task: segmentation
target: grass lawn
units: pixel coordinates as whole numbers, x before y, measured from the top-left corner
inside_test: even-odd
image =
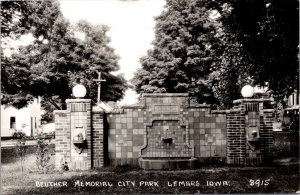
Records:
[[[54,157],[52,155],[52,160],[46,174],[38,170],[35,165],[35,155],[28,155],[25,160],[24,171],[23,176],[21,171],[20,162],[6,164],[2,164],[2,168],[1,172],[2,178],[2,194],[44,194],[67,193],[79,193],[83,194],[92,193],[98,194],[105,193],[170,193],[168,194],[179,193],[183,194],[187,193],[191,194],[198,193],[272,193],[277,192],[294,193],[299,190],[299,163],[287,163],[270,167],[205,167],[195,170],[173,171],[147,171],[135,169],[131,170],[120,167],[118,169],[109,167],[98,170],[84,171],[80,172],[74,171],[55,171],[53,163]],[[37,181],[39,185],[43,182],[60,182],[64,182],[68,186],[44,187],[35,186]],[[257,183],[253,186],[250,180],[255,180]],[[148,181],[155,181],[151,187]],[[208,181],[213,185],[215,186],[207,186]],[[220,183],[215,183],[218,181],[223,181]],[[107,186],[103,186],[105,181]]]

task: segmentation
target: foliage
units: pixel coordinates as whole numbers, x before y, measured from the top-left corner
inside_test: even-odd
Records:
[[[29,1],[1,1],[1,37],[15,36],[13,37],[19,36],[24,33],[24,31],[29,29],[26,18],[31,10],[30,5],[31,4],[27,2]]]
[[[276,121],[277,122],[278,122],[282,123],[283,119],[284,111],[284,106],[285,106],[284,102],[278,102],[275,107],[274,115],[275,115],[274,117]]]
[[[1,34],[1,41],[7,45],[1,45],[1,47],[9,47],[11,41],[21,36],[29,33],[37,37],[41,36],[44,37],[47,31],[59,13],[58,1],[45,1],[41,2],[29,1],[1,1],[1,18],[7,18],[2,20],[1,21],[1,30],[3,30]],[[1,83],[2,81],[1,89],[3,94],[1,103],[7,105],[11,105],[19,109],[27,105],[28,103],[33,101],[34,95],[27,92],[30,90],[28,78],[30,75],[30,60],[22,56],[21,63],[18,64],[13,57],[9,58],[3,54],[3,50],[1,50],[1,56],[2,60],[1,69]],[[30,52],[31,47],[25,49],[29,49]],[[35,57],[32,55],[28,57]]]
[[[82,69],[79,73],[75,74],[71,74],[71,81],[76,82],[76,80],[80,79],[87,89],[88,93],[86,97],[96,101],[97,97],[97,81],[90,79],[92,78],[98,79],[98,72],[101,72],[101,77],[107,81],[101,84],[101,100],[106,101],[116,101],[122,98],[124,94],[127,87],[127,82],[122,75],[115,76],[109,73],[119,70],[118,59],[120,58],[114,53],[114,49],[109,46],[110,38],[105,35],[109,29],[106,25],[90,25],[87,21],[81,20],[76,25],[73,30],[85,34],[84,40],[77,39],[78,46],[74,49],[77,52],[74,61],[80,62],[80,67],[77,69]]]
[[[36,159],[36,163],[37,167],[39,170],[43,170],[45,172],[47,167],[50,160],[50,154],[51,156],[49,149],[48,144],[45,139],[43,139],[40,137],[38,137],[37,140],[37,144]]]
[[[24,163],[26,152],[27,147],[26,144],[26,134],[24,132],[20,131],[16,131],[13,135],[16,139],[16,144],[17,154],[18,154],[20,158],[21,166],[22,175],[23,175],[24,169]]]
[[[300,58],[296,55],[299,51],[298,42],[298,31],[299,19],[298,15],[299,7],[299,0],[290,0],[286,1],[272,0],[265,1],[261,0],[256,1],[248,0],[243,1],[227,0],[222,0],[211,4],[212,7],[219,11],[220,16],[218,19],[221,25],[222,32],[220,38],[224,41],[220,48],[224,51],[217,62],[219,67],[223,67],[234,66],[233,71],[228,71],[220,76],[221,83],[219,91],[223,91],[226,87],[232,84],[236,89],[240,89],[241,83],[245,83],[262,86],[267,86],[269,90],[279,102],[281,100],[299,87],[298,78],[299,70],[298,63]],[[224,98],[230,97],[230,94],[225,94]],[[228,75],[233,75],[228,80]],[[237,85],[233,85],[236,81]]]
[[[41,106],[45,112],[41,115],[41,120],[46,122],[49,123],[53,122],[54,117],[53,112],[53,111],[57,109],[55,106],[48,101],[44,100],[46,99],[41,99]],[[57,99],[56,101],[58,101]]]
[[[12,138],[17,139],[21,139],[26,137],[26,134],[22,131],[16,130],[14,133],[13,131]]]
[[[206,82],[208,74],[212,71],[211,67],[214,57],[213,48],[216,47],[215,29],[209,17],[210,12],[207,8],[205,1],[197,0],[190,1],[168,0],[165,9],[160,16],[156,18],[155,39],[153,43],[153,49],[149,50],[147,56],[141,58],[142,69],[138,70],[132,82],[135,86],[137,92],[178,93],[184,93],[188,92],[197,97],[199,102],[213,103],[217,102],[213,95],[211,84]]]
[[[212,1],[194,0],[190,1],[168,0],[164,11],[156,20],[155,32],[156,36],[153,45],[153,49],[149,50],[147,55],[141,59],[142,68],[136,72],[133,82],[138,92],[188,92],[197,97],[199,102],[215,103],[222,108],[230,108],[234,99],[240,98],[240,91],[243,85],[248,84],[267,87],[277,100],[281,100],[299,87],[298,78],[299,70],[298,65],[299,57],[297,57],[298,49],[298,26],[299,22],[298,11],[298,0],[281,1],[277,0],[259,1],[247,0],[243,1],[229,0]]]
[[[4,56],[3,63],[1,69],[3,75],[1,88],[3,93],[2,104],[11,105],[17,108],[22,108],[32,101],[34,97],[40,96],[44,101],[52,104],[52,107],[43,103],[48,114],[47,118],[51,121],[51,115],[49,114],[53,108],[58,109],[66,109],[65,100],[71,97],[71,90],[75,83],[83,82],[87,88],[87,97],[96,100],[97,86],[93,78],[97,78],[97,71],[101,71],[104,77],[110,85],[104,84],[102,88],[102,100],[106,101],[111,100],[118,100],[123,96],[127,87],[125,79],[121,75],[115,76],[110,73],[119,69],[117,62],[119,58],[114,54],[114,50],[108,46],[109,40],[106,34],[108,30],[107,26],[100,25],[94,26],[86,22],[82,21],[77,25],[77,29],[72,27],[60,13],[58,1],[34,1],[29,4],[39,11],[28,14],[28,21],[32,19],[30,31],[35,39],[33,43],[27,46],[21,47],[18,52],[14,54],[10,57]],[[76,38],[75,34],[78,29],[86,35],[84,40]]]

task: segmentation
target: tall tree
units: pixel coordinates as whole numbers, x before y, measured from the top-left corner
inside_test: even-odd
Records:
[[[9,18],[6,20],[1,20],[1,28],[3,23],[3,29],[5,33],[1,36],[1,40],[6,40],[9,47],[10,42],[24,34],[30,33],[35,37],[46,37],[48,28],[53,25],[60,13],[59,9],[59,5],[57,1],[45,1],[41,2],[29,1],[3,1],[1,4],[1,18]],[[32,98],[36,95],[28,92],[30,90],[28,77],[30,76],[30,67],[35,55],[34,51],[40,52],[37,47],[43,45],[41,41],[36,40],[33,45],[30,45],[26,48],[20,48],[20,53],[31,51],[28,60],[25,55],[19,55],[5,56],[3,52],[3,45],[0,46],[2,47],[1,54],[2,59],[1,74],[1,89],[3,94],[1,104],[12,105],[17,108],[21,108],[25,106],[34,99]],[[30,51],[35,48],[35,50]],[[43,52],[42,48],[41,52]]]
[[[299,73],[299,58],[297,55],[299,51],[299,0],[288,0],[284,1],[276,0],[259,0],[255,1],[251,0],[240,1],[232,0],[222,0],[214,3],[213,7],[219,11],[220,15],[219,20],[222,25],[223,35],[226,45],[224,49],[224,55],[220,55],[220,62],[224,62],[229,57],[234,63],[235,69],[239,72],[246,73],[252,81],[253,85],[267,86],[272,94],[278,99],[282,99],[293,91],[298,89],[299,85],[298,77]],[[218,66],[228,66],[224,63]]]
[[[205,1],[197,0],[187,1],[189,0],[168,0],[165,9],[160,16],[156,18],[155,37],[153,44],[153,49],[149,50],[147,56],[141,58],[142,69],[138,70],[132,81],[136,88],[137,92],[149,92],[170,93],[177,92],[182,93],[189,92],[198,98],[199,102],[213,103],[217,101],[214,97],[210,84],[205,82],[199,82],[199,80],[207,80],[207,77],[211,71],[211,66],[214,54],[213,49],[216,45],[214,34],[215,30],[209,18],[210,13],[208,9]]]
[[[219,20],[214,20],[214,24],[216,29],[216,37],[219,41],[218,42],[218,47],[214,48],[214,54],[215,52],[214,60],[212,64],[212,72],[210,73],[206,82],[211,84],[211,87],[214,93],[214,95],[219,101],[218,108],[231,108],[233,105],[233,100],[241,98],[241,88],[246,84],[252,84],[253,80],[252,81],[250,77],[247,69],[247,65],[243,59],[245,58],[245,53],[242,52],[241,44],[232,40],[232,35],[225,33],[224,28]]]
[[[168,0],[164,12],[157,18],[156,31],[156,36],[153,49],[149,50],[147,56],[141,59],[142,68],[135,75],[133,82],[138,92],[190,92],[198,97],[199,102],[217,103],[224,108],[230,108],[234,99],[240,98],[240,90],[244,84],[267,86],[270,92],[276,97],[281,99],[299,87],[298,77],[299,71],[298,64],[300,58],[296,56],[299,51],[298,33],[299,21],[298,13],[299,9],[299,0],[289,0],[285,1],[275,0],[247,0],[243,1],[231,0],[208,1],[196,0],[190,1]]]
[[[77,40],[78,44],[79,43],[75,49],[76,53],[75,61],[80,62],[82,70],[79,75],[75,75],[82,79],[87,88],[89,92],[88,97],[96,101],[97,95],[97,82],[89,78],[98,78],[98,72],[101,72],[101,76],[107,81],[101,87],[102,94],[101,92],[101,100],[106,101],[116,101],[122,98],[124,94],[127,87],[127,82],[122,75],[115,76],[110,73],[119,70],[118,60],[119,58],[114,52],[113,48],[109,47],[110,38],[105,35],[109,29],[109,27],[102,25],[92,25],[87,22],[83,20],[78,22],[72,31],[78,32],[82,34],[82,38]]]
[[[45,102],[50,102],[57,109],[61,109],[65,108],[65,100],[71,97],[71,90],[75,83],[82,82],[86,85],[88,92],[87,97],[97,100],[96,91],[97,89],[96,82],[92,80],[97,78],[97,71],[101,71],[108,84],[102,87],[102,100],[119,100],[124,94],[127,86],[125,79],[121,76],[114,76],[109,72],[118,70],[118,57],[114,54],[114,50],[108,46],[109,40],[106,34],[108,28],[102,25],[94,26],[86,22],[79,22],[78,27],[85,35],[85,39],[79,39],[74,35],[78,30],[74,29],[64,18],[61,13],[57,1],[37,1],[31,2],[39,12],[31,13],[28,17],[35,21],[31,24],[30,31],[36,39],[32,44],[20,48],[18,52],[6,59],[2,70],[5,75],[5,79],[1,86],[4,93],[1,104],[12,105],[18,108],[24,107],[31,101],[33,97],[41,96]]]

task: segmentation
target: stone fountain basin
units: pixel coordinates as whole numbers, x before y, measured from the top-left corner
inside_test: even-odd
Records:
[[[194,169],[195,165],[196,158],[182,158],[178,157],[174,158],[151,158],[147,157],[149,158],[141,158],[139,159],[139,163],[140,167],[146,170],[175,170],[190,169]]]

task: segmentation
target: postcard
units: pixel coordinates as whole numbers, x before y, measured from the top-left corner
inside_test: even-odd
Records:
[[[300,193],[299,178],[299,40],[299,4],[298,0],[280,1],[178,0],[47,0],[43,1],[1,1],[1,194],[215,194],[236,193],[242,194],[281,193]]]

